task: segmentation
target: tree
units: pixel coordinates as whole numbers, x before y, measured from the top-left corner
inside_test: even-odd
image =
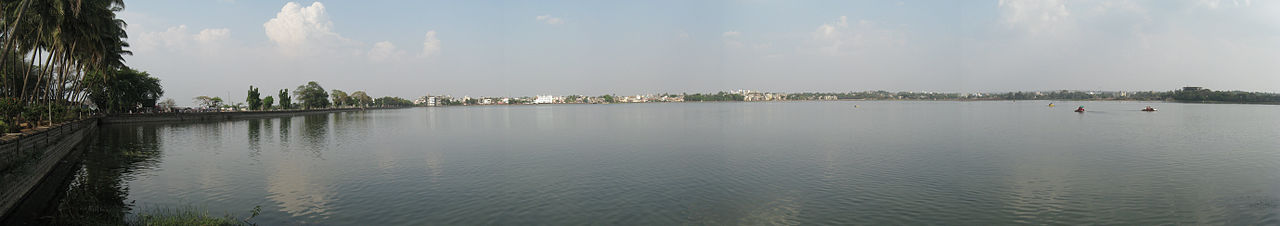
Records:
[[[223,100],[219,97],[213,97],[211,100],[211,106],[209,107],[217,108],[226,107],[224,106],[223,105]]]
[[[349,98],[348,94],[340,90],[336,89],[332,90],[330,95],[332,99],[332,102],[334,106],[345,106],[351,104],[349,100]]]
[[[289,94],[289,93],[288,89],[284,89],[280,91],[279,90],[278,96],[280,100],[280,108],[283,109],[291,109],[293,108]]]
[[[248,104],[249,109],[253,110],[257,110],[261,108],[262,100],[259,93],[257,88],[250,86],[247,94],[246,101]]]
[[[207,96],[200,96],[193,98],[193,102],[198,106],[203,107],[210,107],[214,106],[212,100],[212,98]]]
[[[350,98],[351,98],[354,105],[361,107],[366,107],[373,103],[373,99],[369,96],[363,91],[357,91],[352,93],[351,92]]]
[[[166,98],[166,99],[158,103],[158,105],[160,108],[169,109],[176,107],[176,101],[175,101],[171,98]]]
[[[141,72],[126,67],[110,72],[115,75],[113,79],[107,79],[107,72],[101,72],[89,73],[86,79],[90,81],[88,89],[90,93],[89,97],[96,106],[109,112],[122,112],[156,105],[156,101],[164,92],[160,84],[160,80],[151,76],[146,72]]]
[[[135,108],[138,104],[147,106],[154,105],[155,98],[145,99],[141,103],[134,99],[115,99],[126,98],[148,97],[156,92],[149,87],[126,87],[121,85],[134,84],[139,81],[112,81],[120,78],[114,74],[124,67],[123,55],[132,54],[124,48],[130,46],[125,41],[124,21],[116,18],[116,13],[123,9],[123,0],[93,1],[58,1],[7,0],[0,2],[4,13],[0,15],[0,76],[0,96],[15,98],[24,109],[39,106],[46,111],[50,123],[67,117],[53,117],[54,105],[69,112],[75,109],[87,109],[86,100],[102,104],[101,109],[115,111]],[[24,61],[19,58],[30,56],[29,60]],[[145,93],[126,93],[139,91]]]
[[[314,81],[311,81],[306,84],[298,87],[293,94],[298,100],[302,101],[303,105],[306,109],[317,108],[324,108],[330,106],[329,96],[323,87]]]
[[[261,110],[271,110],[272,105],[274,101],[274,99],[272,96],[268,96],[262,99],[262,103]]]
[[[396,97],[386,96],[388,97],[381,97],[374,100],[375,105],[384,107],[391,106],[412,106],[413,102],[402,98]]]

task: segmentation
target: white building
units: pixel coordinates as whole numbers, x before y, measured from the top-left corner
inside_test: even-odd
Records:
[[[428,106],[441,106],[441,103],[439,102],[439,98],[435,96],[429,96],[426,98],[425,105]]]
[[[539,95],[541,96],[537,96],[533,102],[535,104],[550,104],[555,102],[554,99],[556,99],[552,96],[548,95]]]

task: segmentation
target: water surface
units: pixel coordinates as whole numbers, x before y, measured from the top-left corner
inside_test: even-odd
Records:
[[[124,218],[142,208],[193,205],[218,213],[245,215],[255,206],[262,206],[262,214],[253,221],[266,225],[535,224],[865,224],[869,225],[904,224],[1280,224],[1280,106],[1110,102],[1060,102],[1052,109],[1044,102],[801,102],[566,105],[412,108],[205,123],[124,125],[104,126],[60,203],[61,214]],[[1084,114],[1070,112],[1078,104],[1092,110]],[[1156,105],[1158,112],[1137,111],[1145,105]]]

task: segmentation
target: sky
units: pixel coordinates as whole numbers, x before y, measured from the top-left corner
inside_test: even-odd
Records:
[[[1171,90],[1184,86],[1203,86],[1210,89],[1280,92],[1280,1],[1244,0],[1132,1],[1061,0],[881,1],[708,0],[704,1],[366,1],[130,0],[120,15],[127,23],[133,54],[126,63],[161,79],[166,96],[184,105],[196,96],[219,96],[242,103],[249,85],[257,86],[265,96],[315,80],[327,89],[364,90],[372,96],[397,96],[412,99],[422,95],[483,96],[583,95],[709,92],[743,89],[774,92],[887,90],[896,91],[979,92],[1058,90]]]

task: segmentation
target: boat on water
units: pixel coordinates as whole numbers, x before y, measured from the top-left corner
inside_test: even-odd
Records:
[[[1049,105],[1048,103],[1048,107],[1055,107],[1054,103],[1050,103]]]
[[[1079,106],[1076,110],[1073,111],[1079,113],[1084,113],[1085,111],[1084,107],[1083,106]]]
[[[1147,107],[1141,110],[1141,111],[1152,112],[1156,111],[1158,110],[1152,107],[1148,106]]]

